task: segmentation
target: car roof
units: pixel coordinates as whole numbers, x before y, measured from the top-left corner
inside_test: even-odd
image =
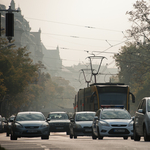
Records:
[[[61,111],[57,111],[55,112],[49,112],[49,114],[56,113],[66,113],[68,112]]]
[[[41,112],[35,111],[26,111],[22,112],[18,112],[18,114],[30,114],[28,113],[32,114],[33,112],[33,114],[37,113],[42,114]]]
[[[126,109],[116,108],[104,108],[99,110],[106,111],[128,111]]]

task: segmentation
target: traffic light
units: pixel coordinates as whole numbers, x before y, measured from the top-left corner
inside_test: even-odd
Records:
[[[6,13],[6,36],[9,37],[13,37],[14,35],[14,14],[12,13]]]

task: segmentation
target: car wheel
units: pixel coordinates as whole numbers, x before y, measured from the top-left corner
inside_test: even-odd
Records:
[[[133,138],[135,137],[131,136],[131,140],[135,139]]]
[[[96,137],[95,135],[92,131],[92,138],[93,140],[97,139],[97,135]]]
[[[74,138],[72,137],[74,136],[70,134],[70,139]]]
[[[103,138],[104,137],[100,135],[99,131],[99,127],[97,127],[98,137],[99,140],[102,140]]]
[[[74,139],[77,139],[77,136],[74,132]]]
[[[66,135],[69,135],[70,134],[68,130],[66,133]]]
[[[127,140],[129,138],[126,136],[122,138],[125,140]]]
[[[144,136],[144,141],[150,141],[150,136],[147,135],[146,127],[144,126],[143,132]]]
[[[140,137],[141,138],[137,133],[135,127],[134,130],[134,136],[133,134],[134,141],[140,141]]]
[[[10,133],[6,132],[6,136],[9,136],[9,134]]]
[[[41,139],[44,140],[45,139],[49,139],[49,136],[42,136]]]
[[[11,133],[10,139],[13,140],[17,140],[17,137],[12,134]]]

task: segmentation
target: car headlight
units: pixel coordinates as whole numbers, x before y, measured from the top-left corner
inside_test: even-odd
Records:
[[[76,124],[75,123],[74,128],[82,128],[82,126],[78,124]]]
[[[15,123],[15,127],[18,128],[23,128],[23,126],[21,124]]]
[[[49,127],[49,124],[43,124],[39,127],[44,128]]]
[[[100,122],[101,126],[108,126],[109,127],[110,126],[107,122],[101,121]]]
[[[128,125],[129,127],[133,126],[133,121],[131,121]]]

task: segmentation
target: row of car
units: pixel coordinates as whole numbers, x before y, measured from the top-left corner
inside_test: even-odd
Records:
[[[74,138],[75,140],[79,136],[91,136],[93,140],[97,139],[97,138],[102,140],[105,137],[122,137],[126,140],[130,137],[138,142],[143,135],[145,141],[150,141],[150,98],[148,97],[142,99],[139,105],[134,117],[131,117],[130,113],[127,110],[119,108],[100,108],[97,112],[91,111],[87,111],[75,112],[70,119],[66,112],[50,112],[46,118],[41,112],[36,112],[32,111],[28,112],[20,112],[15,116],[10,117],[10,128],[8,125],[7,128],[6,134],[8,137],[11,133],[10,140],[16,140],[20,137],[41,137],[41,139],[49,139],[50,133],[53,132],[66,132],[66,134],[70,136],[70,139]]]
[[[10,133],[11,134],[10,139],[13,140],[17,140],[17,138],[24,137],[41,137],[41,139],[49,139],[49,136],[51,132],[66,132],[66,134],[70,136],[71,140],[73,137],[74,139],[78,137],[79,136],[90,136],[94,139],[98,138],[99,139],[103,139],[103,137],[107,136],[118,137],[122,137],[127,140],[130,136],[133,140],[133,120],[128,112],[124,109],[117,109],[113,108],[111,109],[100,109],[96,112],[91,111],[87,111],[75,112],[71,118],[69,118],[68,114],[65,112],[50,112],[47,117],[47,118],[40,112],[29,111],[25,112],[20,112],[9,122],[11,122],[9,130],[7,130],[6,134],[8,137]]]

